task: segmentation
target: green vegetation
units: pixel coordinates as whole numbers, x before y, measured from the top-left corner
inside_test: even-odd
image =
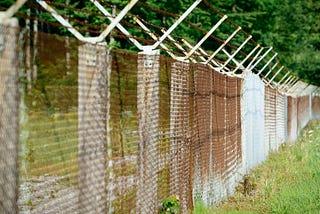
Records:
[[[180,202],[178,197],[174,195],[168,198],[166,198],[162,201],[162,205],[159,213],[162,214],[178,214],[180,211]]]
[[[202,204],[195,204],[194,214],[229,213],[307,213],[319,213],[320,209],[320,121],[312,121],[302,135],[296,144],[284,144],[278,153],[273,153],[266,162],[256,168],[246,177],[246,181],[249,185],[240,184],[235,195],[225,200],[216,208],[207,208]],[[247,188],[249,186],[252,188]]]
[[[77,127],[77,112],[73,113],[58,113],[50,115],[43,113],[29,113],[29,120],[25,127],[21,127],[25,132],[29,133],[26,142],[20,142],[20,147],[24,146],[26,150],[24,154],[20,154],[19,162],[25,162],[28,172],[28,176],[40,176],[46,174],[56,175],[61,176],[70,175],[74,176],[72,183],[77,183],[78,161],[78,149],[77,142],[78,144]],[[23,178],[25,172],[20,169]]]
[[[136,188],[131,188],[133,189],[129,189],[122,194],[118,197],[112,202],[112,206],[114,207],[114,213],[128,213],[132,212],[132,208],[135,207],[136,197],[136,192],[137,192]]]
[[[280,61],[291,71],[304,80],[316,85],[320,84],[320,44],[319,40],[320,34],[320,1],[306,0],[227,0],[223,1],[203,0],[199,7],[192,12],[187,18],[188,22],[193,24],[193,27],[183,22],[173,33],[194,43],[198,42],[203,35],[200,30],[195,30],[195,28],[200,28],[207,32],[217,20],[219,16],[212,15],[216,12],[208,11],[208,5],[214,10],[216,9],[228,15],[231,20],[253,36],[256,41],[264,46],[273,46],[275,51],[279,53]],[[176,0],[173,5],[171,1],[146,0],[148,1],[140,1],[135,5],[129,13],[138,15],[140,19],[147,21],[149,28],[158,35],[163,34],[157,26],[169,28],[176,19],[178,15],[181,15],[195,0]],[[90,1],[62,0],[58,0],[51,3],[57,11],[68,18],[71,23],[84,34],[88,34],[94,36],[98,34],[108,21]],[[31,16],[36,16],[42,20],[39,24],[39,31],[64,35],[70,35],[65,28],[58,25],[52,16],[42,10],[37,4],[32,1],[28,1],[17,16],[21,18],[20,22],[22,26],[26,24],[24,20],[27,8],[31,8]],[[151,39],[145,32],[130,25],[135,23],[132,16],[128,15],[122,23],[127,27],[132,35],[146,39]],[[113,36],[115,39],[110,46],[124,49],[128,49],[137,51],[133,45],[114,31]],[[112,0],[108,1],[99,1],[111,12],[112,6],[116,6],[118,13],[129,2],[120,0]],[[234,30],[234,25],[223,23],[214,34],[216,37],[223,38]],[[8,8],[15,0],[2,0],[0,3],[0,11]],[[207,42],[204,45],[206,50],[211,50],[218,46],[216,42]],[[239,45],[244,38],[236,37],[234,42]]]

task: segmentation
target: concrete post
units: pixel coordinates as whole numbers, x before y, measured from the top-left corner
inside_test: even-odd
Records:
[[[18,61],[18,45],[19,29],[18,20],[14,18],[3,20],[1,19],[2,13],[0,16],[0,213],[17,213],[18,211],[17,205],[18,191],[18,153],[19,131],[19,104],[18,81],[19,74]]]
[[[97,44],[84,44],[79,47],[79,75],[78,79],[79,89],[78,88],[79,96],[78,123],[79,133],[78,157],[79,163],[79,188],[80,192],[79,199],[79,209],[80,213],[106,213],[106,202],[107,198],[106,187],[106,154],[107,128],[106,119],[108,114],[107,107],[107,90],[108,86],[107,77],[107,46],[103,43]]]
[[[137,94],[138,104],[137,108],[138,114],[139,139],[138,164],[138,181],[137,192],[136,213],[158,213],[158,173],[157,175],[158,167],[158,156],[159,126],[159,87],[160,59],[160,54],[159,50],[150,50],[139,53],[138,60],[138,83]]]
[[[189,180],[191,175],[190,162],[190,145],[191,141],[190,136],[189,123],[190,119],[189,86],[189,63],[187,62],[176,61],[172,63],[171,72],[170,109],[170,153],[172,154],[170,170],[170,195],[179,195],[181,206],[181,213],[188,213],[188,208],[191,208],[192,202],[188,196],[192,194],[192,188]]]

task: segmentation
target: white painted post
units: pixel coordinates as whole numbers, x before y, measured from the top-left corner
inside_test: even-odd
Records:
[[[223,49],[226,44],[238,33],[239,30],[240,32],[241,28],[242,27],[238,27],[227,39],[222,45],[221,43],[221,46],[209,57],[205,63],[206,64],[208,64],[216,55],[217,54],[219,53],[221,49]]]
[[[79,75],[78,79],[79,89],[78,88],[79,96],[78,122],[79,134],[78,156],[79,164],[79,209],[80,213],[106,213],[106,163],[106,154],[107,128],[106,119],[108,114],[107,107],[107,90],[108,86],[107,77],[107,48],[104,42],[99,44],[84,44],[79,47],[79,62],[78,66]]]
[[[275,53],[271,58],[270,60],[269,58],[269,60],[259,72],[258,75],[260,75],[263,71],[271,62],[272,60],[273,62],[273,60],[278,54],[279,53]],[[267,77],[267,76],[268,75],[264,76]]]
[[[293,78],[293,76],[289,76],[281,85],[279,85],[278,89],[282,91],[285,91],[283,90],[287,87],[287,83],[289,83]]]
[[[107,137],[106,141],[107,149],[107,173],[108,171],[107,180],[107,213],[110,214],[114,212],[113,205],[112,203],[115,198],[114,193],[114,187],[115,189],[114,182],[115,176],[113,168],[114,168],[113,164],[112,153],[112,145],[110,135],[111,128],[110,123],[110,101],[111,93],[110,88],[111,82],[110,77],[111,79],[112,62],[112,58],[110,53],[111,49],[110,47],[107,52],[107,64],[106,69],[107,93],[107,98],[106,96],[107,102],[106,109],[107,113],[106,120]]]
[[[139,0],[131,0],[116,18],[112,19],[111,23],[108,26],[99,36],[95,37],[87,37],[89,38],[84,37],[81,33],[72,26],[68,20],[63,17],[58,13],[49,5],[43,0],[35,0],[46,10],[61,24],[68,29],[69,32],[73,34],[76,38],[83,42],[98,43],[103,42],[104,40],[116,26],[123,29],[119,24],[121,20],[128,12],[138,1]],[[101,10],[102,9],[98,7],[99,4],[95,5]],[[105,14],[105,11],[101,11]],[[137,45],[137,42],[133,44]]]
[[[153,50],[157,48],[167,37],[167,36],[171,34],[176,27],[188,16],[198,5],[202,0],[196,0],[179,18],[175,23],[171,25],[171,27],[161,36],[157,42],[152,45],[152,48]]]
[[[281,72],[284,67],[283,65],[276,73],[269,81],[267,84],[267,86],[274,80],[277,75]]]
[[[159,84],[160,64],[160,50],[153,50],[147,46],[145,50],[138,55],[138,65],[137,102],[139,136],[138,167],[138,179],[137,190],[136,209],[136,213],[158,213],[158,176],[157,172],[159,155],[158,154],[159,128],[159,92],[160,88]]]
[[[244,46],[252,37],[251,34],[237,49],[228,59],[223,65],[224,66],[220,69],[222,69],[232,60],[234,60],[235,55],[238,54],[238,53]],[[241,64],[236,61],[237,62],[235,62],[237,66],[241,67]]]
[[[249,67],[250,66],[246,67],[249,68],[251,70],[256,67],[256,64],[257,66],[260,62],[261,61],[262,61],[264,57],[268,55],[268,54],[272,49],[272,47],[270,47],[262,56],[258,58],[256,62],[251,66]]]
[[[275,68],[276,67],[278,66],[278,62],[276,62],[271,68],[268,72],[264,77],[266,78],[270,75],[268,74],[272,74],[271,73]]]
[[[260,57],[261,52],[266,48],[259,46],[261,45],[257,45],[255,49],[257,48],[261,48],[259,50],[247,66],[247,70],[252,70],[250,68],[253,62],[259,57]]]
[[[207,40],[210,35],[211,37],[211,35],[223,22],[223,21],[227,19],[227,15],[224,15],[206,34],[186,55],[185,57],[188,58],[192,55],[193,55],[196,50]]]
[[[283,80],[285,80],[285,79],[290,73],[291,72],[287,72],[280,80],[278,83],[278,86],[277,87],[280,88],[279,86],[281,86],[281,82],[282,84]]]
[[[143,47],[138,41],[131,37],[129,32],[119,23],[116,26],[123,34],[127,36],[130,41],[140,50],[143,50]],[[113,18],[113,14],[110,14],[98,1],[94,0],[89,0],[92,2],[93,2],[96,7],[112,22],[116,19]]]
[[[18,153],[19,131],[19,99],[18,86],[19,72],[18,61],[19,63],[18,49],[19,27],[18,20],[14,18],[8,19],[2,19],[4,13],[0,13],[0,213],[18,213],[17,198],[18,200]]]
[[[286,89],[286,93],[288,93],[288,92],[293,85],[298,81],[300,80],[296,77],[294,76],[292,76],[292,78],[286,83],[285,84],[283,88],[285,91]]]
[[[237,64],[237,67],[231,72],[235,73],[239,68],[243,68],[244,66],[243,67],[244,62],[246,62],[251,56],[260,46],[259,44],[252,50],[251,51],[245,58],[245,60],[244,58],[238,66]]]
[[[148,29],[147,26],[146,26],[136,17],[134,17],[134,19],[139,26],[145,31],[149,34],[150,37],[156,41],[158,40],[157,36]],[[176,56],[172,53],[173,52],[169,50],[169,48],[162,43],[159,45],[174,59],[176,59]]]

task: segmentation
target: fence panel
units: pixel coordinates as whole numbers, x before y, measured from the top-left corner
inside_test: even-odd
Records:
[[[37,79],[27,78],[27,82],[22,79],[21,83],[23,87],[21,91],[20,116],[22,119],[20,121],[21,132],[19,158],[20,167],[19,170],[20,180],[19,197],[19,211],[24,212],[39,213],[76,212],[78,208],[79,195],[78,184],[78,95],[77,78],[78,62],[78,44],[74,39],[70,41],[69,48],[69,52],[73,59],[70,63],[68,68],[65,58],[66,48],[64,42],[60,37],[43,33],[38,33],[33,49],[37,49],[37,52],[33,51],[29,52],[30,49],[28,41],[30,38],[28,34],[24,34],[23,57],[24,68],[23,72],[27,74],[37,72]],[[32,38],[37,36],[30,34]],[[34,53],[34,57],[29,56]]]
[[[194,179],[193,188],[194,196],[195,200],[201,199],[206,200],[207,196],[204,187],[208,185],[209,175],[212,165],[208,164],[212,164],[212,160],[210,161],[212,149],[212,122],[210,119],[212,116],[211,92],[212,82],[212,74],[206,65],[196,64],[194,70],[194,121],[194,137],[193,141],[194,145]],[[220,156],[220,160],[218,164],[223,169],[224,165],[223,160],[223,153],[221,150]],[[223,118],[218,121],[224,123]],[[224,105],[224,102],[220,102],[221,105]],[[223,116],[221,113],[221,119]],[[224,125],[222,125],[223,130]],[[221,123],[218,124],[221,126]],[[220,147],[222,150],[224,149]],[[222,141],[218,142],[221,143]]]
[[[320,118],[320,96],[316,95],[313,96],[312,105],[312,118]]]
[[[270,149],[276,150],[285,137],[284,131],[287,129],[289,139],[296,138],[298,132],[310,118],[310,97],[294,98],[288,96],[287,125],[284,124],[286,113],[286,97],[273,89],[264,87],[256,75],[249,75],[244,79],[226,76],[202,64],[191,64],[174,60],[160,55],[140,55],[119,50],[113,50],[109,53],[105,46],[101,48],[82,44],[71,38],[66,42],[66,38],[39,32],[34,43],[36,51],[29,47],[30,43],[26,42],[30,38],[25,34],[22,50],[24,73],[37,73],[36,78],[21,79],[20,123],[21,131],[17,131],[13,121],[17,119],[18,112],[2,103],[1,114],[11,111],[16,117],[10,117],[12,124],[2,120],[2,127],[10,127],[10,134],[19,133],[20,137],[19,148],[19,212],[40,213],[79,213],[83,212],[134,213],[156,212],[162,200],[174,194],[179,196],[184,214],[193,207],[193,201],[202,200],[211,206],[233,192],[242,174],[248,172],[250,168],[264,160]],[[16,91],[4,90],[1,103],[17,102]],[[317,114],[319,97],[313,97],[313,115]],[[5,69],[8,61],[2,56],[1,72],[9,72]],[[3,161],[1,167],[9,170],[7,163]],[[12,195],[10,205],[17,206]],[[1,161],[5,160],[5,155],[2,149]],[[9,81],[0,85],[1,91]],[[14,178],[10,181],[17,182],[17,173]],[[15,60],[10,67],[17,66]],[[18,164],[11,160],[10,164]],[[12,182],[11,187],[16,188]]]
[[[286,137],[285,130],[286,112],[285,110],[286,106],[285,107],[286,101],[286,97],[282,94],[277,91],[276,94],[276,138],[275,149],[278,150],[279,146],[286,141],[285,135]]]
[[[275,144],[276,140],[276,131],[277,133],[276,126],[276,111],[277,113],[276,104],[276,90],[273,89],[269,87],[265,87],[265,107],[264,105],[265,113],[265,143],[266,151],[274,151],[276,148]]]
[[[242,155],[241,142],[241,108],[240,110],[241,85],[243,82],[240,78],[225,76],[226,85],[225,86],[225,103],[226,101],[225,110],[225,119],[226,123],[225,132],[225,136],[226,140],[225,144],[225,164],[224,181],[227,185],[226,186],[227,196],[233,193],[240,179],[242,179],[242,172],[241,174],[242,167],[242,163],[241,159]],[[219,111],[216,110],[215,114],[219,114]]]
[[[299,132],[306,126],[310,119],[309,117],[310,115],[310,96],[306,95],[308,96],[298,97],[297,100],[297,120],[298,132]]]
[[[219,73],[204,65],[196,64],[194,68],[194,138],[194,167],[193,196],[195,201],[202,200],[209,205],[213,205],[224,197],[229,193],[233,191],[238,179],[239,172],[241,165],[241,137],[241,127],[240,104],[240,91],[241,79],[228,77]]]
[[[18,55],[19,57],[18,48],[19,31],[18,22],[16,19],[11,19],[0,23],[0,213],[17,213],[18,181],[18,153],[19,131],[19,99],[18,82],[19,76]]]
[[[298,123],[297,125],[298,120],[298,116],[297,107],[298,107],[297,103],[297,99],[290,96],[288,98],[287,121],[287,130],[288,142],[292,142],[296,140],[297,139],[298,131]]]
[[[189,89],[190,81],[189,77],[190,71],[190,65],[186,62],[174,61],[171,67],[170,98],[170,153],[171,157],[170,170],[170,195],[178,195],[181,203],[182,213],[188,213],[188,209],[192,209],[192,200],[190,196],[192,192],[190,179],[191,175],[191,157],[190,150],[191,152],[190,119],[190,87]]]
[[[109,90],[110,104],[109,126],[107,144],[107,169],[106,173],[107,185],[107,213],[128,213],[136,211],[138,169],[138,150],[139,138],[138,131],[137,94],[137,83],[138,55],[124,51],[118,50],[111,50],[112,66],[110,77],[110,86]]]

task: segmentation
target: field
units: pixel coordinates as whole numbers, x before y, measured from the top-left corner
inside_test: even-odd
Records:
[[[302,133],[300,139],[294,144],[284,144],[281,148],[279,152],[271,154],[266,162],[252,170],[252,172],[244,178],[243,182],[238,186],[236,194],[232,197],[230,197],[225,200],[215,208],[207,208],[202,204],[195,204],[194,214],[231,213],[309,213],[320,213],[320,125],[320,121],[312,121]]]

